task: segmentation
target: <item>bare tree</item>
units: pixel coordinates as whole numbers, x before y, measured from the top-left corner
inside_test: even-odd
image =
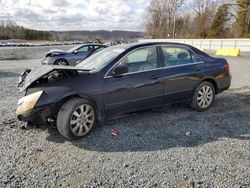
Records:
[[[176,18],[176,30],[175,28],[176,32],[175,33],[176,37],[181,38],[191,38],[192,36],[193,31],[194,33],[193,29],[191,15],[189,14],[185,14],[181,16]]]
[[[195,15],[194,21],[194,25],[196,28],[196,34],[195,32],[196,37],[199,37],[206,38],[210,27],[211,25],[216,7],[217,6],[216,3],[210,0],[193,0],[193,2],[191,8],[194,11]]]
[[[182,6],[183,0],[151,0],[150,5],[147,10],[145,28],[148,35],[153,38],[164,38],[175,37],[176,23],[176,21],[177,13],[181,6]]]

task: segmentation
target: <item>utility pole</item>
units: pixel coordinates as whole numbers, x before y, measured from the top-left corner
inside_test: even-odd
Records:
[[[171,37],[175,38],[175,34],[176,20],[176,16],[174,12],[174,21],[173,32],[173,36]]]

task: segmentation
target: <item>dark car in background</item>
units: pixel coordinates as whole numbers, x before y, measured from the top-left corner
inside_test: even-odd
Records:
[[[43,66],[28,70],[22,74],[19,84],[19,88],[26,91],[26,96],[19,100],[17,110],[17,115],[18,119],[33,124],[52,124],[56,125],[60,133],[65,137],[69,139],[80,138],[89,133],[98,122],[125,114],[163,106],[175,103],[188,102],[192,108],[198,111],[204,111],[210,108],[214,100],[216,95],[229,88],[231,83],[231,77],[228,63],[225,59],[212,57],[201,51],[191,46],[177,43],[139,43],[114,46],[103,50],[86,59],[74,67],[66,66]]]
[[[69,65],[74,66],[79,62],[82,60],[83,60],[97,52],[102,50],[108,46],[100,44],[90,43],[82,45],[73,48],[67,51],[66,51],[55,49],[50,50],[42,61],[43,66],[44,65]]]

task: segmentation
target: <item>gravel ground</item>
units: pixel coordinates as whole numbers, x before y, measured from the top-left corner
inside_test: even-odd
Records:
[[[0,187],[126,187],[240,187],[250,187],[250,65],[250,57],[228,58],[233,76],[232,89],[217,96],[215,104],[210,110],[200,113],[192,110],[184,105],[176,105],[163,109],[140,113],[105,123],[85,138],[77,141],[70,142],[64,140],[54,128],[48,127],[21,129],[24,123],[17,121],[15,117],[15,110],[17,101],[23,94],[17,92],[16,83],[18,75],[24,68],[38,65],[40,60],[12,61],[0,61],[0,145]],[[111,135],[111,129],[117,129],[121,133],[116,137]]]

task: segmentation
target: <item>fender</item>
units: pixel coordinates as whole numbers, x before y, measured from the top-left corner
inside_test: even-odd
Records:
[[[218,88],[218,84],[215,78],[211,76],[205,76],[207,77],[203,77],[200,81],[201,82],[197,83],[197,85],[194,87],[197,88],[199,84],[200,85],[202,82],[207,81],[211,83],[211,85],[212,83],[215,89],[216,94],[217,94]]]

